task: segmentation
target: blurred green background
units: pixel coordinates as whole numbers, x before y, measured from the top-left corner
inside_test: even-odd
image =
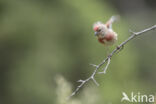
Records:
[[[1,0],[0,3],[0,104],[64,104],[59,101],[62,92],[58,93],[58,88],[66,90],[67,89],[59,86],[67,81],[60,82],[54,81],[58,79],[57,75],[61,75],[71,84],[67,84],[74,90],[78,84],[76,81],[80,79],[84,79],[90,76],[94,69],[89,64],[91,63],[98,64],[107,56],[107,50],[103,45],[99,44],[92,29],[93,22],[100,21],[105,22],[113,15],[120,15],[121,19],[113,25],[114,30],[119,34],[118,42],[110,48],[110,51],[116,47],[117,45],[131,35],[127,30],[139,31],[155,24],[156,22],[156,1],[152,0],[77,0]],[[156,31],[151,31],[128,43],[122,51],[113,57],[106,75],[96,75],[96,79],[100,83],[100,87],[96,87],[92,82],[84,86],[85,89],[79,91],[77,95],[70,100],[77,99],[76,103],[72,102],[66,104],[121,104],[122,92],[125,92],[129,94],[132,92],[144,94],[156,94],[156,45]],[[93,92],[90,96],[82,98],[85,94],[82,93],[90,87],[98,92]],[[94,103],[90,99],[97,99],[96,94],[101,99]],[[91,96],[96,95],[91,98]]]

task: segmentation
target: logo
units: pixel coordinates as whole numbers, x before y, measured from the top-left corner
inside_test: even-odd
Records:
[[[125,101],[132,102],[150,102],[154,103],[155,100],[154,97],[155,99],[154,95],[146,95],[139,93],[141,92],[136,93],[132,92],[131,93],[129,97],[125,92],[122,92],[123,98],[122,96],[121,102]]]

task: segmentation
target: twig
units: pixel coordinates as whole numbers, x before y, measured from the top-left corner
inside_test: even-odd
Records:
[[[146,32],[156,29],[156,25],[152,26],[143,30],[139,32],[134,32],[131,30],[128,31],[131,33],[132,33],[130,37],[126,40],[124,41],[120,44],[106,57],[99,65],[91,64],[89,65],[93,65],[91,66],[95,67],[95,69],[93,73],[92,73],[90,77],[84,80],[78,80],[78,82],[82,83],[78,86],[77,87],[74,92],[70,95],[68,99],[75,95],[80,89],[81,87],[82,89],[82,86],[86,83],[91,80],[93,80],[94,84],[95,83],[98,87],[99,85],[95,79],[96,78],[94,78],[99,68],[101,68],[101,66],[105,64],[107,61],[107,64],[103,70],[103,71],[98,73],[103,74],[105,74],[108,67],[110,63],[112,57],[115,53],[120,52],[120,51],[124,46],[126,44],[131,40],[140,35]]]
[[[110,63],[111,59],[109,57],[107,63],[107,64],[104,68],[102,72],[99,72],[99,74],[106,74],[106,71]]]

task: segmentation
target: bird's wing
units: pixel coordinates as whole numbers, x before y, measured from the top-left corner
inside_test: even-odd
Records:
[[[118,16],[113,16],[105,23],[107,24],[105,24],[108,29],[112,29],[112,23],[118,20],[119,20],[119,16],[117,15]]]

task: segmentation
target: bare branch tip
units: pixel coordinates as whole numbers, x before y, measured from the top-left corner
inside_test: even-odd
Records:
[[[94,79],[94,76],[92,79],[94,83],[98,86],[99,86],[98,82]]]
[[[76,82],[84,82],[84,80],[81,80],[81,79]]]
[[[106,72],[104,71],[100,72],[97,73],[99,74],[106,74]]]
[[[90,65],[97,68],[98,66],[99,65],[91,64]]]
[[[129,32],[133,34],[137,34],[135,32],[130,29],[129,28]]]

